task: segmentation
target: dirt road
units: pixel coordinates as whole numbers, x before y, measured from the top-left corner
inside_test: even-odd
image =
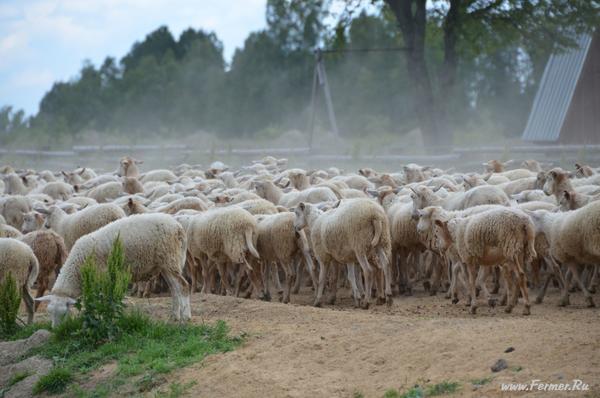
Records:
[[[515,396],[519,393],[501,393],[500,384],[507,382],[527,383],[535,379],[550,383],[567,383],[578,378],[591,385],[589,393],[520,393],[529,396],[600,396],[600,309],[587,309],[580,294],[572,294],[570,307],[558,308],[558,293],[551,293],[543,304],[532,306],[532,315],[527,317],[520,315],[522,307],[518,306],[513,314],[505,314],[502,308],[480,307],[476,316],[471,316],[462,304],[453,305],[441,296],[431,297],[419,291],[414,297],[397,297],[392,307],[375,307],[369,310],[354,309],[348,293],[341,290],[337,305],[318,309],[310,306],[311,294],[308,290],[293,298],[291,305],[200,294],[193,295],[193,322],[213,322],[222,319],[230,325],[233,333],[247,333],[246,344],[233,352],[208,357],[204,362],[179,371],[170,376],[170,381],[182,383],[196,382],[188,391],[191,397],[352,397],[359,393],[366,397],[380,397],[391,387],[403,392],[416,385],[432,385],[443,381],[460,382],[461,388],[454,396]],[[133,300],[142,308],[167,317],[171,303],[169,297]],[[507,360],[508,368],[493,374],[489,368],[500,358]],[[481,387],[473,386],[473,380],[491,379]],[[514,347],[514,352],[505,353],[507,347]]]

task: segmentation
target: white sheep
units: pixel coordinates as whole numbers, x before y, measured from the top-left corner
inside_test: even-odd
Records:
[[[312,203],[318,203],[338,200],[339,198],[330,188],[322,187],[315,187],[300,191],[295,191],[284,193],[271,181],[259,181],[255,183],[255,188],[258,195],[263,198],[270,201],[275,204],[290,208],[301,202]]]
[[[20,230],[22,226],[24,213],[25,214],[31,211],[31,202],[26,196],[14,195],[0,198],[0,213],[4,218],[7,224],[15,228]]]
[[[31,288],[37,277],[39,270],[38,261],[30,247],[18,240],[10,238],[0,238],[0,283],[4,281],[10,271],[12,276],[21,292],[21,296],[25,304],[28,315],[28,324],[32,323],[34,315],[34,302],[29,289]]]
[[[432,220],[437,227],[436,235],[441,244],[442,248],[447,249],[453,245],[462,263],[466,266],[468,271],[471,300],[470,310],[473,315],[476,311],[476,286],[475,281],[477,266],[501,265],[506,280],[509,285],[514,273],[524,301],[524,315],[530,315],[530,307],[524,266],[534,260],[536,256],[534,245],[535,239],[535,228],[528,216],[521,211],[509,208],[498,208],[463,218],[457,217],[451,218],[445,211],[440,211]],[[511,288],[506,312],[511,312],[517,302],[519,296],[516,290]]]
[[[600,202],[595,201],[577,210],[565,212],[550,212],[543,210],[528,212],[535,225],[537,232],[545,235],[549,242],[551,256],[557,261],[568,267],[583,293],[589,306],[595,306],[592,296],[581,279],[579,269],[583,265],[600,263]]]
[[[68,249],[70,249],[81,236],[88,234],[114,221],[126,216],[124,212],[119,206],[110,203],[108,204],[100,204],[86,208],[73,214],[66,214],[63,210],[56,206],[52,206],[49,210],[37,209],[38,211],[47,213],[46,223],[46,227],[50,228],[62,236]]]
[[[370,304],[374,278],[376,280],[380,300],[386,300],[390,305],[392,300],[390,267],[389,262],[391,255],[391,241],[387,217],[380,205],[368,199],[347,199],[340,202],[338,206],[326,212],[322,212],[318,207],[313,204],[301,202],[295,209],[296,219],[294,225],[297,230],[308,228],[315,255],[319,262],[320,268],[318,286],[314,304],[320,307],[327,273],[332,265],[352,265],[358,263],[362,269],[365,281],[365,289],[362,307],[367,308]],[[329,302],[334,303],[337,286],[337,267],[334,267],[331,296]],[[358,299],[359,293],[354,280],[350,276],[355,303]],[[381,284],[382,278],[377,276],[383,271],[385,287]],[[371,266],[370,261],[374,262],[376,269]],[[348,268],[349,273],[353,271]]]
[[[191,319],[190,288],[182,274],[186,257],[186,238],[184,228],[168,214],[145,214],[131,216],[114,222],[79,239],[72,248],[59,274],[50,294],[35,300],[48,303],[48,312],[52,320],[53,327],[57,326],[81,293],[80,269],[88,256],[95,255],[97,267],[104,267],[115,239],[119,238],[123,245],[125,262],[130,267],[133,282],[146,281],[160,274],[167,281],[173,300],[173,318],[178,321],[185,321]]]
[[[231,265],[237,266],[242,264],[251,270],[252,268],[247,260],[247,252],[259,259],[259,254],[256,249],[256,221],[250,213],[236,206],[220,208],[214,208],[195,216],[188,220],[187,234],[188,238],[188,248],[193,257],[198,260],[201,267],[204,281],[203,292],[207,293],[208,273],[211,266],[216,265],[220,275],[222,284],[228,292],[232,292],[232,286],[229,281],[229,275],[225,268]],[[259,286],[254,287],[259,290]]]

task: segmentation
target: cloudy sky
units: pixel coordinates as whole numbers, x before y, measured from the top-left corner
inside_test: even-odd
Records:
[[[97,65],[108,55],[120,58],[129,50],[134,41],[143,39],[146,34],[162,25],[167,25],[176,38],[181,31],[191,26],[215,32],[224,45],[226,61],[230,59],[236,47],[240,47],[249,32],[263,28],[265,24],[265,0],[31,0],[0,0],[0,106],[9,105],[24,109],[28,115],[37,112],[39,101],[55,80],[69,80],[77,74],[85,58]]]

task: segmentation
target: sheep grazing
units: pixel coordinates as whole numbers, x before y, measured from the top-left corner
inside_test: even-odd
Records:
[[[21,295],[26,307],[28,315],[28,323],[31,324],[34,316],[34,302],[29,289],[32,287],[38,275],[39,267],[37,258],[31,248],[24,243],[18,240],[10,238],[0,238],[0,282],[4,282],[9,272],[16,282],[17,286],[21,291]]]
[[[452,245],[468,271],[471,300],[470,312],[474,315],[477,307],[476,300],[476,288],[475,281],[477,266],[501,265],[506,280],[509,285],[515,275],[519,288],[524,300],[524,315],[530,315],[530,308],[525,271],[525,266],[535,259],[536,255],[534,246],[535,236],[535,228],[528,216],[524,213],[518,210],[507,208],[499,208],[461,218],[457,217],[453,218],[441,210],[432,220],[437,227],[436,236],[444,251]],[[506,312],[511,312],[518,300],[519,295],[515,288],[510,291]]]
[[[37,211],[47,213],[48,215],[45,223],[46,227],[53,230],[63,237],[66,246],[69,250],[81,236],[88,234],[114,221],[126,216],[124,212],[119,206],[110,203],[108,204],[101,204],[86,208],[74,214],[68,214],[57,206],[52,206],[49,210],[41,209],[37,209]]]
[[[550,212],[542,210],[528,212],[535,225],[537,232],[545,235],[549,242],[551,257],[568,268],[585,296],[588,306],[593,307],[595,306],[592,296],[582,280],[579,269],[583,265],[600,263],[600,201],[594,201],[579,209],[567,212]]]
[[[52,321],[53,327],[57,326],[81,293],[80,269],[88,256],[95,255],[97,267],[104,267],[115,239],[121,239],[124,251],[125,263],[130,266],[133,282],[146,281],[160,274],[167,281],[173,300],[173,318],[178,321],[186,321],[191,319],[190,296],[190,286],[182,275],[186,257],[186,240],[184,228],[168,214],[145,214],[131,216],[111,223],[79,239],[72,248],[58,276],[50,294],[36,299],[37,301],[48,302],[48,311]]]
[[[27,180],[25,176],[20,176],[13,172],[2,177],[5,186],[4,189],[4,193],[10,195],[26,195],[32,189],[26,185]]]
[[[74,191],[73,186],[64,182],[57,181],[53,182],[49,182],[40,189],[35,192],[42,193],[48,195],[55,200],[66,200],[73,195]]]
[[[39,271],[37,279],[37,290],[36,294],[37,298],[42,297],[49,286],[49,281],[52,274],[57,276],[62,265],[65,261],[68,253],[62,237],[50,230],[41,230],[28,233],[18,239],[25,243],[31,248],[37,259],[39,264]],[[39,303],[34,307],[37,309]]]
[[[187,228],[188,247],[191,254],[198,262],[202,268],[204,283],[202,291],[208,293],[209,273],[215,264],[221,277],[221,282],[226,291],[233,294],[233,287],[229,280],[229,274],[226,269],[230,265],[238,266],[244,264],[249,270],[253,270],[247,259],[247,252],[256,258],[261,258],[256,249],[257,234],[256,229],[256,221],[250,213],[236,206],[211,209],[189,219],[189,224]],[[260,289],[259,285],[255,285],[255,289]]]
[[[366,309],[370,304],[374,278],[377,283],[379,298],[391,304],[392,298],[389,260],[391,256],[391,240],[389,232],[388,220],[382,208],[376,203],[368,199],[347,199],[340,202],[338,206],[326,212],[322,212],[313,204],[300,202],[295,210],[296,218],[294,224],[296,230],[308,228],[315,255],[319,263],[320,267],[317,293],[315,299],[314,306],[321,306],[322,297],[325,284],[325,280],[330,267],[336,264],[348,265],[349,277],[356,305],[360,296],[362,300],[361,306]],[[364,295],[358,291],[353,271],[356,263],[360,264],[365,281],[365,288]],[[337,286],[337,267],[334,267],[329,303],[334,303]],[[383,270],[385,289],[379,276]],[[376,265],[375,270],[371,265],[370,260]]]

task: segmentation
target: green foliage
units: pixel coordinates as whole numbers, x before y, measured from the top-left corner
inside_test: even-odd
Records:
[[[487,377],[476,379],[471,380],[471,384],[475,386],[482,386],[489,383],[493,380],[493,377],[489,376],[490,377]]]
[[[443,381],[443,382],[433,385],[427,387],[425,391],[425,396],[429,397],[442,395],[446,394],[450,394],[456,392],[460,388],[460,384],[457,382]]]
[[[77,378],[111,361],[116,361],[117,369],[109,383],[97,386],[95,391],[81,392],[81,396],[102,396],[117,391],[119,387],[132,378],[143,375],[136,384],[140,392],[155,388],[166,381],[163,375],[177,369],[202,360],[206,356],[214,353],[231,351],[243,342],[241,338],[228,336],[229,329],[225,323],[219,320],[214,326],[206,325],[182,325],[153,320],[147,316],[138,312],[125,312],[117,322],[121,332],[116,338],[99,345],[90,345],[87,339],[80,332],[83,322],[81,317],[68,318],[55,329],[49,343],[42,347],[32,350],[31,355],[37,354],[54,360],[56,366],[67,370]]]
[[[400,394],[399,394],[398,390],[394,389],[389,389],[387,390],[386,390],[383,396],[383,398],[400,398]]]
[[[360,391],[354,391],[353,396],[353,398],[364,398],[364,394]]]
[[[58,394],[64,392],[66,388],[73,380],[73,376],[72,372],[64,368],[59,367],[55,367],[46,375],[41,377],[35,385],[32,392],[37,395],[43,392],[46,392],[50,394]]]
[[[107,260],[106,271],[102,271],[98,269],[94,255],[88,256],[81,268],[81,278],[82,292],[80,300],[77,304],[77,308],[81,310],[81,328],[79,332],[85,340],[92,344],[99,344],[105,341],[113,340],[121,333],[120,322],[124,308],[123,300],[131,278],[131,273],[125,262],[122,241],[117,237],[113,243],[111,251]]]
[[[10,271],[5,276],[4,280],[0,284],[0,338],[6,338],[12,336],[18,330],[17,319],[18,312],[21,300],[21,295],[15,279]]]

